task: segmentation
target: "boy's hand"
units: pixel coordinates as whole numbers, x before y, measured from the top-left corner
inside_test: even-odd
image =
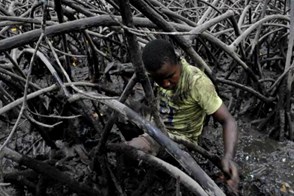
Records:
[[[236,165],[232,160],[225,157],[221,160],[223,172],[225,173],[226,178],[226,182],[228,186],[231,190],[233,192],[236,194],[238,194],[238,189],[239,177],[238,170]]]

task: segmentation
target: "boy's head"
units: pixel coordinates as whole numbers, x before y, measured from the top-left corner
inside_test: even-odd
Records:
[[[181,71],[181,67],[178,61],[173,47],[170,43],[166,41],[161,39],[151,41],[144,47],[142,57],[144,65],[147,70],[158,85],[166,89],[174,89],[179,81]]]

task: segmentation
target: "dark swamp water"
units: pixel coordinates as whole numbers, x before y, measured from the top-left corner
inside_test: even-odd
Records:
[[[250,125],[250,122],[240,122],[238,121],[240,133],[239,138],[238,148],[236,156],[236,161],[239,166],[240,172],[240,195],[270,195],[276,196],[287,195],[294,195],[294,142],[287,141],[281,142],[271,139],[265,134],[257,131],[254,127]],[[220,133],[221,133],[221,129],[216,132],[208,131],[210,132],[204,136],[216,141],[217,146],[222,146],[221,142],[222,140]]]

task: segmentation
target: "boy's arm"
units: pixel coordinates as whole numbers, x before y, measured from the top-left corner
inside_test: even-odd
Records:
[[[237,142],[238,138],[238,134],[236,122],[235,120],[229,112],[227,108],[223,103],[218,110],[214,113],[212,115],[214,119],[218,121],[222,125],[223,129],[224,150],[224,157],[228,158],[229,159],[233,159],[233,158],[235,154],[235,149]]]
[[[234,189],[237,189],[237,187],[239,180],[238,172],[237,168],[235,164],[232,160],[233,160],[235,154],[235,150],[238,138],[238,134],[237,125],[235,120],[231,114],[229,112],[227,108],[223,103],[218,110],[214,113],[212,114],[213,118],[222,124],[223,129],[224,151],[224,158],[223,156],[222,161],[223,171],[228,174],[229,174],[230,178],[227,182],[229,186]]]

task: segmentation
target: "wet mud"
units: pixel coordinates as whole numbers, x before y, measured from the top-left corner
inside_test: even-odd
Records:
[[[240,195],[249,196],[254,195],[264,195],[268,196],[272,195],[276,196],[289,195],[294,195],[294,143],[290,141],[286,141],[280,142],[270,138],[267,134],[257,131],[255,127],[250,125],[250,121],[243,122],[245,121],[238,120],[239,128],[239,138],[238,147],[235,160],[239,167],[240,175]],[[212,128],[205,134],[205,138],[215,144],[214,145],[212,150],[221,155],[222,152],[217,152],[222,146],[222,142],[221,129],[217,127],[217,131]]]

